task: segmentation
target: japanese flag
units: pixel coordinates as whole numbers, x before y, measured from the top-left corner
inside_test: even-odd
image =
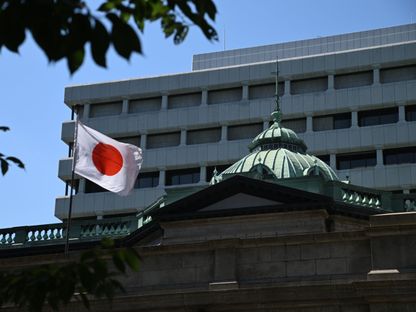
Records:
[[[122,143],[104,135],[99,132],[84,125],[78,121],[77,124],[77,130],[75,160],[75,165],[74,169],[75,173],[89,180],[110,191],[123,196],[127,195],[132,189],[142,164],[142,150],[134,145]]]

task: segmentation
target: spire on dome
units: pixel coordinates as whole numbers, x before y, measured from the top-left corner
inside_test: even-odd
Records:
[[[276,71],[274,72],[275,74],[275,102],[276,106],[275,111],[272,112],[271,115],[275,125],[278,127],[282,126],[281,125],[281,119],[280,102],[280,98],[278,92],[278,82],[279,72],[278,63],[278,59],[276,59]]]

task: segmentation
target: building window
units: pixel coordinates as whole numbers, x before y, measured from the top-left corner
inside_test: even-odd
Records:
[[[95,183],[88,180],[85,180],[85,187],[84,192],[87,193],[94,193],[107,192],[109,191],[96,184]]]
[[[328,130],[339,129],[350,128],[351,126],[351,113],[343,113],[341,114],[337,114],[325,116],[318,116],[313,118],[313,130],[316,131],[323,131]]]
[[[117,141],[124,143],[131,144],[137,146],[141,145],[140,144],[140,136],[129,136],[131,137],[126,137],[116,138]]]
[[[261,132],[263,131],[263,124],[261,123],[257,123],[255,124],[249,124],[243,125],[229,126],[228,129],[227,134],[228,138],[226,139],[231,140],[252,139]]]
[[[416,105],[410,105],[405,107],[405,117],[406,121],[416,121]]]
[[[147,138],[147,144],[146,148],[149,149],[168,147],[174,146],[178,146],[180,143],[180,132],[175,132],[171,133],[156,134],[148,135]]]
[[[212,179],[214,170],[216,169],[218,174],[222,173],[225,169],[229,168],[232,164],[228,164],[224,165],[208,166],[206,169],[206,181],[208,182]]]
[[[403,148],[389,149],[383,150],[383,156],[384,164],[387,165],[403,164],[408,163],[416,163],[416,147],[407,147]]]
[[[330,155],[328,154],[324,154],[326,155],[316,155],[316,157],[323,161],[325,163],[329,166],[330,164]]]
[[[168,101],[168,107],[169,109],[182,108],[195,106],[199,106],[201,103],[201,96],[202,98],[201,91],[197,93],[175,95],[173,95],[169,96]]]
[[[359,126],[361,127],[378,125],[394,123],[398,122],[398,107],[388,108],[384,109],[372,110],[358,112],[358,118]]]
[[[172,185],[178,185],[189,184],[198,183],[200,179],[200,168],[189,168],[191,169],[171,170],[166,172],[166,184],[167,186]]]
[[[371,71],[367,71],[363,72],[359,72],[339,75],[335,75],[334,78],[334,88],[337,89],[351,88],[371,85],[373,82],[373,72]]]
[[[292,119],[282,120],[282,126],[286,128],[290,129],[297,133],[304,133],[306,130],[306,118],[301,118],[297,119]]]
[[[122,110],[122,103],[121,101],[118,101],[114,102],[96,104],[91,104],[90,107],[90,115],[89,117],[93,118],[98,117],[113,116],[121,114]]]
[[[254,85],[250,86],[249,89],[249,98],[250,100],[266,98],[270,98],[275,96],[275,92],[276,86],[275,88],[275,83],[268,83],[270,84]],[[281,96],[284,94],[284,84],[285,83],[281,82],[278,85],[278,95]]]
[[[415,80],[416,78],[416,65],[410,65],[406,66],[381,69],[380,72],[380,82],[383,83],[400,82],[398,81]]]
[[[138,189],[157,187],[159,183],[159,173],[158,171],[156,172],[151,172],[139,173],[138,177],[135,184],[135,188],[140,188]]]
[[[362,167],[368,167],[375,166],[376,164],[376,152],[374,151],[372,152],[357,153],[349,154],[341,154],[337,155],[337,169],[340,170],[350,169]]]
[[[218,90],[213,90],[208,92],[208,104],[216,104],[230,102],[234,102],[241,101],[242,97],[242,89],[243,88],[239,87],[238,88],[234,88]]]
[[[211,129],[192,130],[187,132],[187,143],[188,145],[199,144],[217,142],[219,142],[221,138],[221,128],[209,128]]]
[[[152,97],[154,98],[134,99],[129,101],[129,113],[140,113],[160,110],[161,106],[161,97]]]
[[[291,81],[291,93],[292,95],[308,93],[321,92],[327,90],[328,84],[328,79],[326,75],[325,77],[313,78],[309,79],[295,80]]]

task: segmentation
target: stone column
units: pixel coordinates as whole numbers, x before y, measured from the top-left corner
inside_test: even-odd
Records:
[[[186,144],[186,139],[187,133],[186,129],[181,129],[180,140],[180,146],[185,146]]]
[[[334,74],[332,73],[331,72],[328,76],[328,85],[327,87],[328,91],[333,91],[334,89]]]
[[[249,99],[249,90],[248,81],[247,83],[246,81],[242,83],[242,100],[245,101]]]
[[[221,126],[221,141],[219,142],[223,142],[227,141],[228,126],[225,124]]]
[[[333,170],[337,170],[336,165],[336,155],[335,151],[330,151],[330,166]]]
[[[129,108],[129,100],[127,99],[123,99],[122,106],[122,114],[128,114]]]
[[[376,146],[376,165],[377,167],[382,166],[383,166],[383,151],[381,146]]]
[[[166,169],[164,168],[160,168],[159,175],[159,181],[158,188],[164,188],[165,186]]]
[[[143,151],[144,150],[146,149],[147,141],[147,133],[142,133],[140,137],[140,147]]]
[[[357,111],[352,111],[351,114],[351,128],[357,128],[358,126],[358,115]]]
[[[208,90],[206,89],[202,89],[201,100],[201,106],[206,106],[208,103]]]
[[[399,102],[398,105],[398,122],[400,123],[404,123],[406,121],[405,116],[405,107],[404,102]]]
[[[86,180],[83,178],[81,178],[79,179],[78,194],[85,193]]]
[[[374,85],[378,85],[380,82],[380,72],[379,65],[374,65],[373,68],[373,83]]]
[[[162,96],[161,109],[164,110],[168,109],[168,94],[166,93],[162,93]]]
[[[82,117],[84,120],[89,118],[90,112],[90,105],[92,104],[87,103],[85,104],[84,105],[83,115]]]
[[[313,121],[312,117],[313,118],[311,113],[307,113],[306,120],[306,132],[312,132],[313,130]]]
[[[287,78],[284,82],[284,96],[290,96],[291,89],[290,86],[290,80],[288,79]]]
[[[206,182],[206,177],[207,171],[206,164],[201,164],[200,171],[200,179],[199,184],[205,184]]]

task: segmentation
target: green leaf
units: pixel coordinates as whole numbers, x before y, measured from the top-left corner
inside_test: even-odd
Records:
[[[116,8],[116,4],[112,2],[104,2],[106,3],[102,3],[98,9],[97,10],[97,11],[104,12],[108,12]]]
[[[84,59],[85,53],[84,48],[77,50],[71,54],[67,56],[67,64],[71,74],[73,74],[76,70],[80,69],[79,68],[82,64]]]
[[[116,267],[120,272],[125,273],[125,265],[121,255],[119,254],[121,253],[117,253],[113,255],[113,262]]]
[[[9,165],[7,161],[1,158],[0,157],[1,165],[1,170],[3,175],[5,175],[7,172],[9,168]]]
[[[6,160],[12,161],[14,163],[20,168],[24,169],[25,167],[22,161],[15,157],[11,156],[7,157]]]
[[[133,52],[141,53],[141,47],[139,38],[137,33],[133,30],[131,26],[124,22],[117,16],[111,13],[107,14],[107,18],[112,22],[112,26],[111,39],[115,49],[118,54],[124,58],[128,60]]]
[[[130,248],[128,249],[126,249],[124,253],[124,258],[126,262],[133,271],[137,272],[139,269],[140,262],[139,260],[139,256],[134,249]]]
[[[105,68],[106,66],[106,54],[110,44],[110,37],[105,27],[100,21],[96,20],[95,22],[95,26],[92,31],[91,44],[91,53],[94,60],[96,64]]]

